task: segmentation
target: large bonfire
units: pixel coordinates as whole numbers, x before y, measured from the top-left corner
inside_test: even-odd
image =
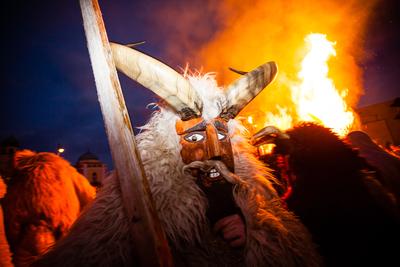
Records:
[[[329,70],[327,62],[331,56],[335,56],[336,52],[334,48],[334,43],[327,40],[326,35],[320,34],[310,34],[305,37],[305,41],[308,47],[308,51],[301,63],[301,69],[298,74],[299,83],[294,83],[290,88],[290,93],[293,104],[293,109],[296,115],[296,121],[288,114],[286,109],[278,106],[279,114],[274,114],[268,111],[266,114],[266,120],[263,125],[274,125],[284,130],[292,127],[295,122],[301,121],[316,122],[333,129],[332,130],[343,137],[351,129],[355,118],[352,110],[348,106],[345,100],[348,92],[347,88],[340,90],[336,88],[333,80],[328,75]]]

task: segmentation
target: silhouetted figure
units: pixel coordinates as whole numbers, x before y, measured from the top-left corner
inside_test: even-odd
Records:
[[[290,172],[291,192],[286,199],[289,210],[294,211],[308,228],[317,244],[327,266],[389,266],[385,264],[398,262],[398,246],[394,245],[399,239],[400,226],[395,204],[388,192],[376,178],[376,173],[369,168],[369,164],[354,150],[329,129],[312,123],[303,123],[285,132],[287,134],[284,142],[280,141],[274,152],[288,158],[286,169]]]
[[[359,131],[353,131],[347,135],[346,140],[352,147],[357,149],[360,156],[366,159],[369,164],[376,168],[378,172],[378,176],[383,185],[389,189],[392,192],[396,198],[397,204],[400,205],[400,158],[394,155],[389,153],[374,142],[365,132]]]

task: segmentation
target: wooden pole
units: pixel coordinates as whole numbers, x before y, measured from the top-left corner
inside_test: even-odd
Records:
[[[114,164],[120,184],[123,202],[127,218],[132,225],[131,232],[134,241],[132,253],[140,266],[172,266],[172,259],[166,238],[156,213],[142,163],[137,149],[131,124],[114,63],[100,8],[97,0],[80,0],[84,27],[99,100]]]

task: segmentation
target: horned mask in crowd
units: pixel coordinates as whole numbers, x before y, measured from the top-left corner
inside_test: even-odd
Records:
[[[225,92],[226,100],[226,105],[222,108],[222,112],[215,118],[207,121],[202,118],[203,104],[198,94],[187,79],[168,66],[153,58],[127,46],[111,43],[111,47],[115,64],[118,70],[152,91],[168,103],[173,110],[179,115],[180,119],[176,123],[176,132],[180,136],[182,148],[181,153],[182,159],[185,165],[195,161],[214,160],[221,160],[230,171],[234,171],[233,155],[229,136],[227,122],[232,119],[257,95],[273,80],[277,72],[277,65],[273,62],[268,62],[245,74],[230,85]],[[219,175],[210,173],[211,177]]]

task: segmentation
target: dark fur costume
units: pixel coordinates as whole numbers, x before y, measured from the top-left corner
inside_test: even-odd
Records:
[[[287,201],[288,208],[298,215],[313,236],[314,241],[320,246],[320,251],[326,262],[327,266],[365,266],[369,265],[382,266],[397,259],[397,247],[394,242],[398,242],[400,226],[394,203],[372,172],[368,168],[367,162],[329,129],[312,123],[304,123],[286,132],[290,137],[290,146],[285,148],[277,147],[274,152],[289,155],[289,169],[294,175],[292,181],[292,192]]]
[[[84,207],[95,198],[95,190],[83,176],[76,171],[67,161],[52,153],[36,153],[28,150],[16,151],[14,159],[14,173],[9,184],[8,192],[4,200],[4,210],[6,230],[11,249],[14,255],[13,259],[15,266],[28,266],[39,255],[43,253],[56,241],[65,235]]]

